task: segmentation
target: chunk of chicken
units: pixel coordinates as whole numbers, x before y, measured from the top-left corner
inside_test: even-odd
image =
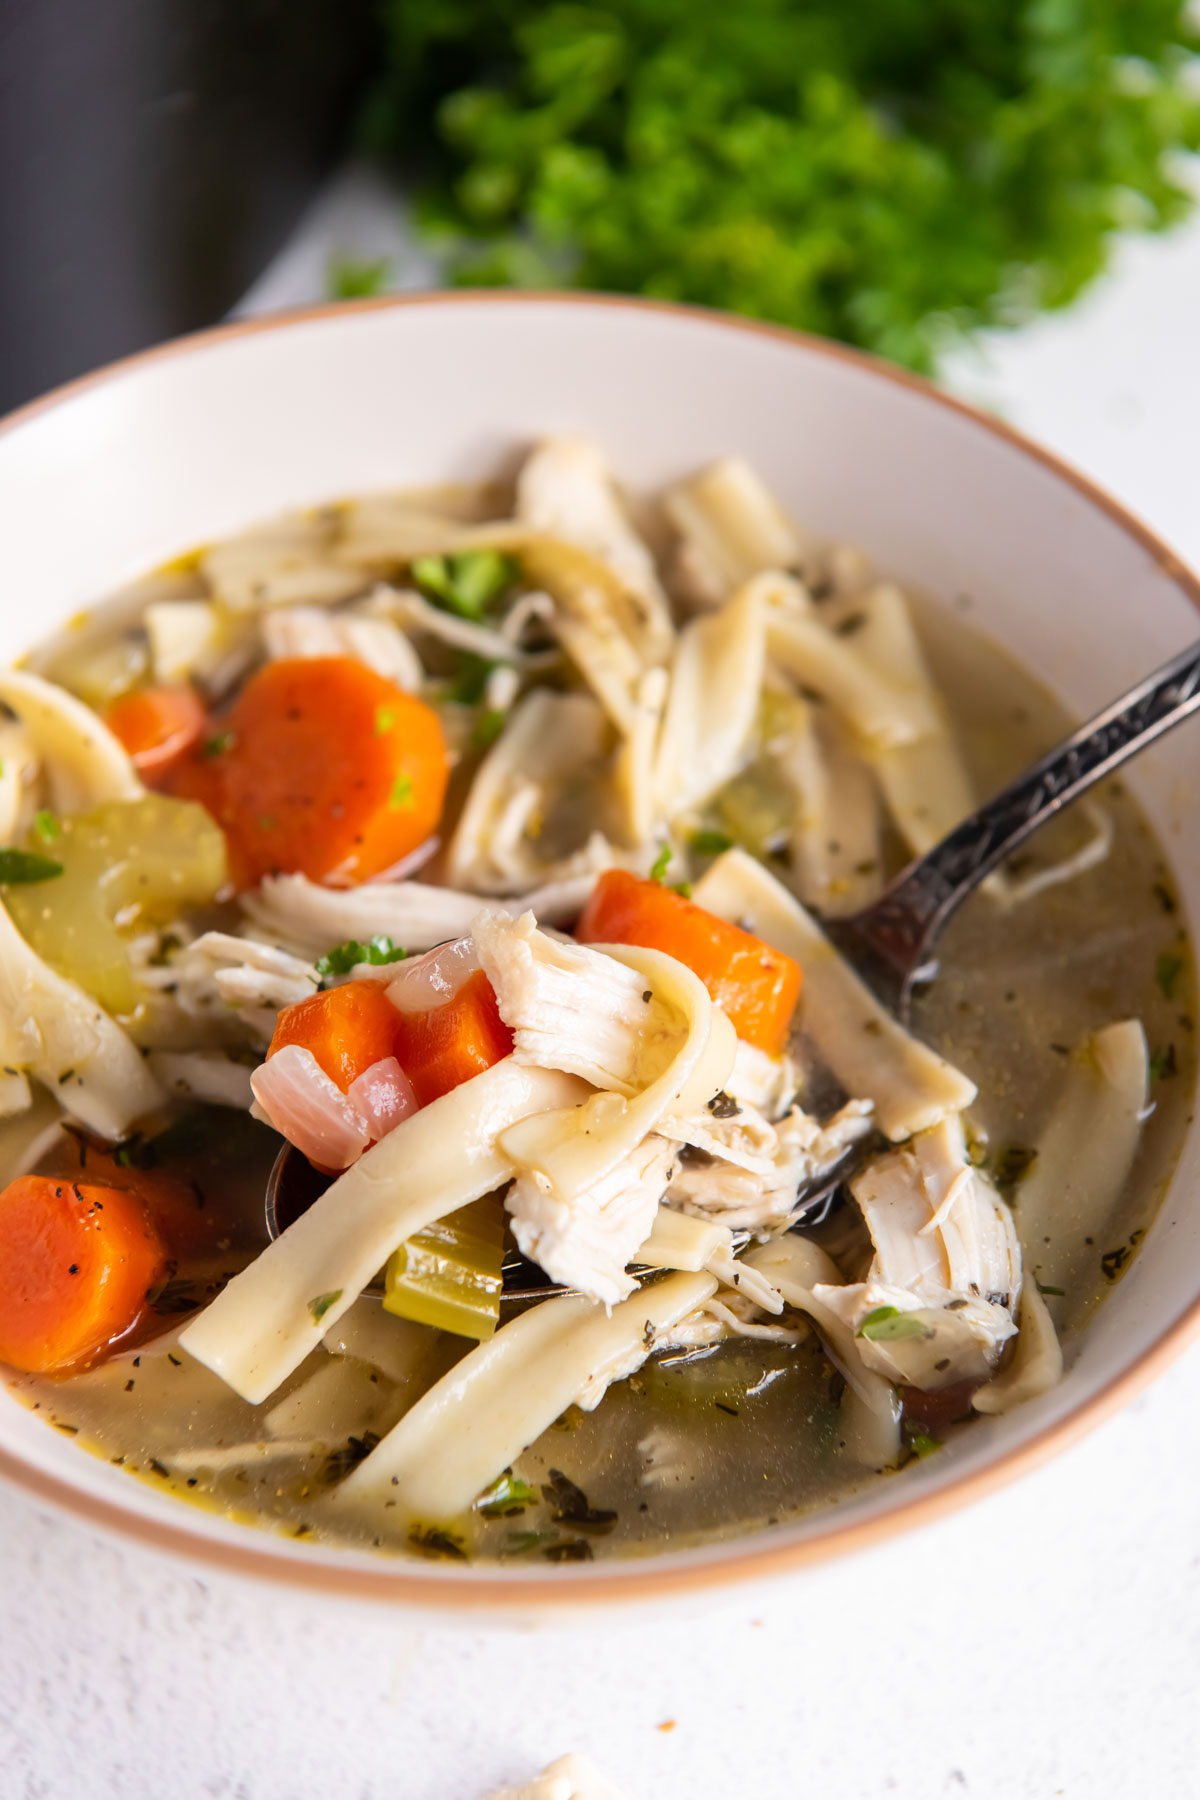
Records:
[[[758,1047],[739,1038],[733,1070],[726,1084],[726,1091],[731,1098],[743,1105],[756,1108],[774,1121],[784,1114],[796,1097],[801,1085],[801,1070],[794,1058],[786,1051],[781,1057],[773,1057]]]
[[[891,1152],[872,1164],[851,1184],[876,1250],[866,1281],[847,1286],[814,1288],[814,1293],[854,1330],[865,1363],[893,1382],[933,1389],[966,1380],[985,1381],[995,1369],[1003,1347],[1016,1331],[1014,1319],[1021,1288],[1021,1253],[1011,1214],[987,1177],[969,1163],[960,1117],[955,1116],[916,1136],[905,1150]]]
[[[502,1020],[514,1031],[517,1062],[579,1074],[598,1087],[627,1095],[655,1079],[669,1059],[679,1036],[679,1026],[669,1009],[646,988],[644,978],[603,952],[548,936],[538,929],[532,910],[514,918],[499,908],[480,911],[471,928],[480,963],[495,990]]]
[[[427,951],[448,938],[466,934],[479,910],[478,895],[412,880],[365,883],[354,889],[334,890],[309,881],[303,874],[267,876],[258,888],[241,896],[241,906],[259,932],[318,955],[343,940],[354,939],[363,942],[380,933],[411,953]],[[530,909],[538,919],[553,925],[576,918],[596,882],[594,868],[522,894],[516,904]]]
[[[413,647],[402,631],[387,619],[347,613],[333,613],[314,606],[282,608],[264,615],[262,630],[268,656],[273,659],[343,657],[353,658],[408,692],[418,692],[423,678],[422,666]]]
[[[522,1252],[536,1262],[551,1278],[610,1306],[628,1297],[638,1284],[625,1270],[653,1226],[656,1211],[668,1183],[673,1162],[673,1147],[652,1134],[584,1195],[569,1205],[555,1195],[547,1181],[535,1172],[524,1174],[510,1188],[506,1202],[516,1240]]]
[[[737,1118],[673,1124],[694,1144],[702,1135],[709,1161],[687,1161],[677,1169],[668,1192],[668,1203],[684,1210],[717,1217],[730,1227],[761,1231],[777,1229],[786,1223],[795,1208],[798,1191],[830,1171],[849,1148],[872,1130],[872,1102],[852,1099],[823,1125],[796,1106],[773,1127],[747,1106]],[[742,1147],[753,1142],[758,1153],[753,1159]],[[724,1149],[721,1144],[721,1131],[728,1133]]]
[[[169,976],[180,1009],[194,1018],[234,1010],[258,1040],[270,1040],[278,1010],[313,994],[318,980],[312,964],[273,945],[213,930],[202,935],[178,953],[165,968],[145,970],[146,977]]]

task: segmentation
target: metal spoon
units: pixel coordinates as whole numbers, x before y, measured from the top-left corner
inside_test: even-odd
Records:
[[[277,1155],[268,1178],[264,1210],[268,1238],[274,1240],[315,1202],[336,1177],[316,1171],[301,1152],[286,1141]],[[506,1252],[502,1262],[502,1300],[542,1299],[576,1292],[550,1280],[536,1264],[514,1249]],[[854,1158],[852,1148],[833,1170],[827,1170],[798,1200],[800,1214],[793,1223],[815,1224],[823,1217],[822,1205],[827,1211]],[[732,1233],[732,1248],[735,1253],[746,1247],[752,1233],[741,1229]],[[381,1282],[372,1282],[362,1292],[378,1299],[384,1292]],[[635,1275],[648,1272],[647,1266],[635,1264],[628,1271]]]
[[[850,918],[825,922],[829,937],[886,1006],[907,1024],[915,988],[934,979],[938,966],[934,953],[938,938],[955,911],[997,866],[1070,803],[1200,708],[1200,644],[1193,644],[1091,719],[965,820],[928,853],[905,868],[873,904]],[[317,1198],[331,1178],[319,1175],[299,1152],[284,1144],[268,1179],[265,1208],[267,1235],[273,1239]],[[546,1297],[569,1291],[545,1279],[536,1265],[512,1251],[503,1264],[504,1299]],[[841,1165],[798,1196],[796,1224],[811,1223],[816,1209],[829,1200],[856,1160],[852,1152]]]
[[[1182,651],[1079,728],[965,820],[928,853],[905,868],[877,900],[857,914],[825,925],[833,942],[885,1005],[907,1025],[915,987],[930,982],[938,973],[934,946],[952,915],[989,874],[1033,834],[1077,798],[1200,708],[1200,646],[1199,642]]]
[[[315,1170],[302,1153],[286,1141],[276,1157],[267,1182],[264,1213],[268,1238],[274,1240],[319,1198],[335,1178]],[[549,1280],[537,1266],[513,1250],[506,1254],[502,1264],[503,1298],[510,1300],[548,1297],[568,1292],[566,1288]],[[376,1298],[383,1296],[383,1285],[373,1281],[362,1292]]]

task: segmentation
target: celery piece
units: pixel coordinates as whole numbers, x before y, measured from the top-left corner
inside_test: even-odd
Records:
[[[61,818],[52,849],[62,874],[34,885],[0,885],[0,892],[18,930],[34,950],[57,971],[75,981],[112,1014],[133,1012],[139,998],[127,947],[128,934],[171,921],[189,907],[210,903],[227,879],[224,836],[199,804],[150,793],[137,800],[107,802],[89,812]],[[31,849],[41,841],[31,835]]]
[[[760,858],[779,850],[787,843],[795,823],[797,800],[794,790],[774,758],[765,755],[724,786],[713,798],[712,807],[718,822],[728,837]]]
[[[499,1199],[486,1197],[450,1213],[407,1240],[388,1258],[384,1307],[396,1315],[458,1335],[482,1341],[491,1338],[499,1321],[504,1237],[504,1211]]]
[[[55,655],[42,672],[99,712],[144,683],[149,675],[149,654],[144,633],[126,633],[114,642],[102,644],[67,645]]]

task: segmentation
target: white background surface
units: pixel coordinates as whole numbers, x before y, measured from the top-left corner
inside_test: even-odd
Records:
[[[496,1783],[521,1779],[568,1748],[590,1753],[632,1800],[959,1800],[1144,1800],[1200,1797],[1200,1347],[1128,1410],[1049,1468],[940,1526],[702,1614],[518,1635],[447,1633],[379,1612],[314,1607],[195,1575],[42,1511],[0,1488],[0,1800],[192,1800],[475,1800]],[[950,378],[1087,471],[1200,566],[1200,222],[1170,240],[1127,246],[1113,275],[1082,307],[957,363]],[[370,179],[352,172],[332,187],[296,241],[247,300],[251,310],[321,297],[328,251],[392,255],[399,286],[421,285],[429,269],[406,243],[396,207]]]

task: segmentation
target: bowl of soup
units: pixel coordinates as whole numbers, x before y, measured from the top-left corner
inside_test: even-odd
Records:
[[[966,903],[908,1020],[893,1017],[835,948],[825,927],[870,905],[898,872],[1085,716],[1193,637],[1200,586],[1137,522],[1034,446],[919,382],[840,349],[746,322],[629,301],[488,294],[335,307],[210,333],[120,364],[17,414],[0,432],[0,989],[0,1472],[44,1499],[178,1556],[300,1588],[421,1607],[519,1613],[758,1580],[924,1521],[1031,1467],[1116,1406],[1189,1340],[1200,1309],[1192,921],[1200,874],[1187,726],[1053,824]]]

